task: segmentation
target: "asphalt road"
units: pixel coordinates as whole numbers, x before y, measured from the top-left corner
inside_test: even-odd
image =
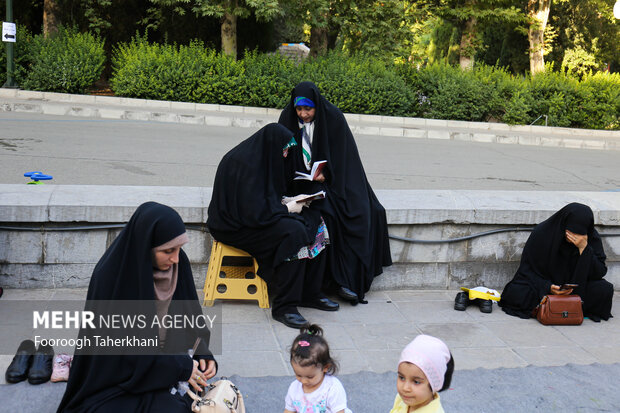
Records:
[[[37,170],[54,175],[54,184],[212,186],[218,162],[228,150],[253,133],[255,129],[138,121],[93,119],[10,112],[0,112],[0,183],[27,183],[24,172]],[[370,183],[376,189],[431,189],[620,191],[620,151],[573,149],[376,136],[357,136],[356,140]]]

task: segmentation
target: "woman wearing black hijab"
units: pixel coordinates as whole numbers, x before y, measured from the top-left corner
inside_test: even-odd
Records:
[[[499,304],[507,314],[530,319],[532,310],[538,305],[543,296],[551,294],[577,294],[582,298],[584,315],[589,317],[594,321],[607,320],[611,315],[613,292],[613,285],[604,279],[607,269],[605,262],[606,257],[602,245],[600,236],[594,227],[593,211],[587,206],[576,202],[567,205],[546,220],[536,226],[525,244],[520,265],[513,279],[504,288]],[[578,284],[574,289],[559,289],[564,284]]]
[[[159,328],[147,322],[141,334],[158,337],[158,345],[134,351],[142,354],[104,355],[77,351],[72,363],[65,393],[58,409],[58,413],[83,412],[136,412],[152,413],[188,412],[191,406],[191,399],[170,392],[171,387],[182,381],[186,381],[197,390],[216,374],[217,365],[208,347],[209,333],[207,329],[192,328],[191,331]],[[177,308],[185,306],[183,315],[202,315],[188,258],[181,247],[188,239],[182,219],[172,208],[153,202],[148,202],[139,206],[127,224],[96,265],[88,288],[86,308],[102,310],[104,305],[111,305],[113,311],[128,300],[141,303],[157,316],[177,314]],[[202,337],[192,360],[187,353],[197,337]],[[82,329],[79,337],[93,337],[88,329]],[[116,331],[121,337],[126,331]]]
[[[292,90],[290,102],[281,113],[279,123],[296,132],[294,137],[302,151],[296,158],[296,171],[309,171],[312,163],[323,160],[327,161],[323,176],[313,182],[299,181],[295,192],[312,193],[322,189],[326,191],[327,196],[324,202],[311,204],[310,209],[319,209],[330,231],[330,242],[326,278],[334,286],[341,297],[353,303],[363,302],[364,294],[368,291],[375,276],[384,272],[382,267],[392,265],[390,251],[385,210],[376,197],[366,177],[354,138],[342,112],[322,96],[314,82],[301,82]]]
[[[293,199],[282,200],[294,176],[294,164],[292,160],[299,149],[290,131],[281,125],[273,123],[266,126],[228,152],[221,160],[217,170],[208,215],[207,226],[216,240],[246,251],[256,259],[259,265],[258,275],[266,281],[275,296],[273,300],[272,315],[275,320],[297,329],[308,321],[299,313],[297,306],[311,307],[329,311],[338,310],[338,304],[326,298],[320,291],[325,263],[325,254],[321,253],[327,243],[325,226],[319,212],[304,208]]]

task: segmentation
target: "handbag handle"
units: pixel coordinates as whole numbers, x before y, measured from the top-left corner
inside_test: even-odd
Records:
[[[198,395],[196,395],[192,390],[188,388],[186,391],[190,396],[193,400],[198,401],[202,400],[201,399]]]
[[[542,305],[547,301],[548,297],[546,294],[541,300],[539,304],[533,309],[531,314],[532,318],[536,318],[539,310],[541,306]]]

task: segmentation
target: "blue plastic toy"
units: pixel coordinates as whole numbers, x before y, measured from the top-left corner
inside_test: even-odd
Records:
[[[52,180],[53,176],[45,174],[39,171],[31,171],[33,172],[28,172],[24,173],[24,176],[27,177],[31,178],[31,182],[26,183],[28,184],[42,184],[44,183],[39,181]]]

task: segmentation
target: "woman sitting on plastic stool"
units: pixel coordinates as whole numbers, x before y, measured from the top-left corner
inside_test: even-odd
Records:
[[[256,259],[259,265],[258,275],[266,281],[273,294],[272,318],[290,327],[298,329],[308,321],[298,311],[298,306],[309,307],[327,311],[336,311],[340,306],[320,293],[325,265],[324,247],[329,241],[327,229],[319,212],[306,208],[294,198],[285,197],[295,174],[293,158],[299,149],[293,137],[293,133],[280,124],[269,124],[235,147],[224,156],[217,169],[211,201],[208,210],[207,226],[216,240],[248,252]]]

